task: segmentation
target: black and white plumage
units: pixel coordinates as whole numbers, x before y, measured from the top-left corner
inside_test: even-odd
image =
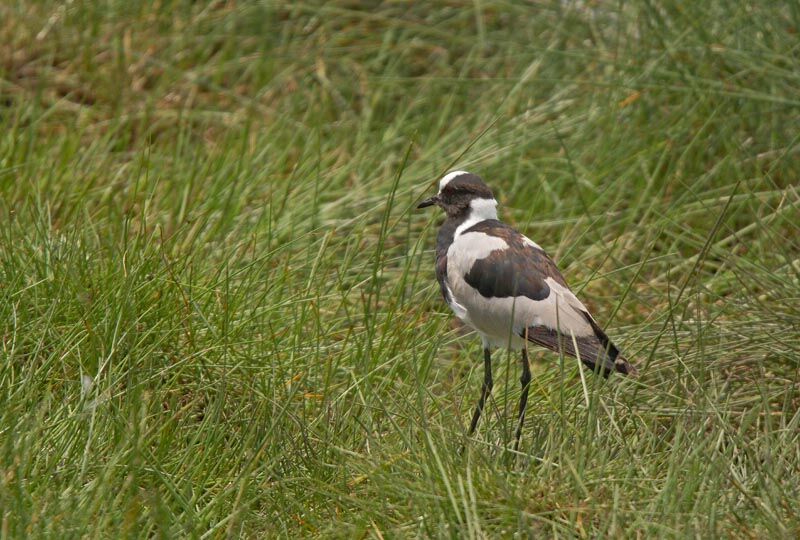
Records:
[[[436,250],[436,275],[444,298],[457,317],[476,330],[483,340],[486,372],[482,392],[469,432],[474,431],[492,385],[491,366],[491,348],[504,347],[522,351],[523,375],[516,448],[519,442],[530,379],[527,344],[533,343],[554,351],[578,358],[589,368],[607,376],[614,371],[625,374],[633,374],[637,371],[620,353],[569,287],[553,261],[540,246],[519,232],[498,220],[496,209],[497,203],[489,187],[476,175],[463,171],[454,171],[441,178],[437,195],[420,203],[419,208],[437,205],[448,215],[438,234]]]

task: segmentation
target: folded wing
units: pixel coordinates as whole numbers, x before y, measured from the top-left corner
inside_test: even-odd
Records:
[[[635,374],[635,368],[622,357],[619,350],[610,340],[577,297],[572,293],[552,259],[536,244],[512,228],[496,220],[485,220],[469,229],[464,233],[478,232],[502,239],[509,246],[505,249],[493,251],[483,258],[475,261],[464,277],[465,281],[485,298],[526,298],[533,302],[526,302],[528,322],[519,334],[524,339],[553,351],[579,358],[589,368],[607,376],[614,371],[625,374]]]

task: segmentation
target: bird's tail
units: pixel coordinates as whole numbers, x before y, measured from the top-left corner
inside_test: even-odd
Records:
[[[557,352],[562,352],[567,355],[580,358],[581,362],[591,370],[601,373],[604,377],[608,377],[611,373],[616,372],[630,376],[638,376],[638,370],[625,358],[593,319],[587,317],[594,331],[594,336],[582,336],[573,340],[571,336],[560,334],[555,330],[542,326],[528,327],[523,336],[529,341]]]
[[[598,360],[602,360],[603,364],[603,373],[606,377],[613,371],[626,375],[633,376],[638,376],[638,370],[624,357],[620,353],[619,349],[612,343],[608,337],[590,315],[586,314],[586,317],[593,329],[597,340],[600,346],[598,351],[594,356],[594,362],[583,361],[587,366],[594,370]],[[589,355],[589,361],[593,357]]]
[[[638,371],[634,365],[629,362],[626,358],[622,356],[616,346],[608,340],[604,345],[594,362],[583,361],[588,367],[594,370],[596,367],[597,359],[602,358],[603,366],[603,374],[607,377],[612,370],[622,374],[634,377],[638,375]]]

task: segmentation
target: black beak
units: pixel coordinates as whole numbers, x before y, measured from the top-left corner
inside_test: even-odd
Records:
[[[438,202],[438,196],[434,196],[429,198],[422,201],[416,208],[420,209],[432,206],[437,204]]]

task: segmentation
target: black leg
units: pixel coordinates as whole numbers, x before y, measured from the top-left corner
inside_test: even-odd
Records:
[[[514,449],[516,452],[519,446],[522,429],[524,421],[531,377],[530,367],[526,348],[522,348],[522,374],[520,379],[521,387],[521,395],[519,405],[518,425],[516,433],[516,439]]]
[[[487,396],[490,394],[493,386],[490,349],[484,347],[484,379],[480,398],[472,419],[471,425],[469,431],[469,435],[473,435],[484,407]]]

